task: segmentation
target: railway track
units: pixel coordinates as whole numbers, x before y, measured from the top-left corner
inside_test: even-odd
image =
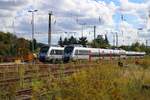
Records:
[[[65,76],[71,75],[72,74],[83,68],[87,68],[99,65],[100,64],[81,64],[75,65],[67,64],[63,65],[55,64],[22,64],[18,65],[12,64],[13,65],[9,64],[8,65],[4,64],[6,65],[0,65],[0,87],[4,87],[11,86],[13,84],[21,83],[26,82],[30,83],[35,77],[37,77],[41,79],[47,79],[51,77],[52,74],[54,78],[58,78],[62,73]],[[16,93],[16,99],[21,100],[30,100],[32,96],[31,97],[32,92],[32,88],[31,87],[27,87],[29,88],[21,89],[17,90]]]
[[[19,99],[24,100],[29,100],[33,97],[31,96],[32,94],[32,88],[27,88],[29,89],[23,89],[16,92],[16,100],[21,100]]]

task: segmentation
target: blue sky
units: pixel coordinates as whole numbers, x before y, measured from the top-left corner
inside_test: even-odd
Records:
[[[108,4],[108,3],[113,2],[115,3],[115,5],[119,6],[120,4],[119,0],[100,0],[98,1],[102,1]],[[135,1],[136,1],[137,0],[135,0]]]
[[[0,0],[0,18],[1,26],[0,30],[8,32],[15,32],[16,36],[24,37],[31,40],[31,13],[28,13],[28,10],[34,9],[38,9],[38,12],[35,13],[35,38],[40,42],[48,43],[47,42],[48,20],[48,13],[51,9],[53,11],[52,24],[52,31],[53,35],[52,40],[52,44],[56,44],[60,36],[64,38],[65,37],[73,35],[78,38],[81,37],[82,31],[84,32],[84,36],[87,36],[89,41],[93,39],[93,30],[90,26],[97,25],[97,35],[102,35],[107,34],[110,42],[112,44],[113,37],[113,33],[117,32],[119,36],[119,40],[120,45],[129,45],[137,41],[143,43],[149,39],[150,35],[148,31],[146,31],[150,29],[148,22],[150,23],[148,16],[148,11],[150,7],[150,0]],[[81,24],[86,23],[83,30]],[[124,16],[124,20],[120,20],[122,15]],[[139,32],[138,28],[143,28],[143,30]],[[101,19],[101,24],[99,19]],[[75,34],[71,33],[75,32]],[[124,44],[123,39],[125,42]]]
[[[129,1],[137,3],[142,3],[146,1],[147,0],[129,0]]]

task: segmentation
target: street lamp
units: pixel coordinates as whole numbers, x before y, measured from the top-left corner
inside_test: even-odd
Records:
[[[34,12],[37,12],[39,10],[29,10],[28,12],[32,13],[32,52],[34,52]]]

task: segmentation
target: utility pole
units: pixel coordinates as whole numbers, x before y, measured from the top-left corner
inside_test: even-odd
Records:
[[[48,45],[51,46],[51,26],[52,14],[52,10],[49,14],[49,22],[48,35]]]
[[[31,20],[32,26],[32,52],[34,52],[34,13],[38,11],[39,10],[30,10],[27,12],[31,12],[32,14],[32,22]]]
[[[11,39],[10,42],[11,40],[11,44],[12,50],[10,50],[11,53],[12,51],[15,56],[15,52],[13,51],[15,51],[14,47],[15,43],[15,39]],[[15,29],[15,18],[17,17],[14,17],[12,25],[12,34],[15,35],[16,35],[15,32],[16,34]]]
[[[146,49],[148,46],[148,40],[146,40]]]
[[[123,40],[122,46],[123,45],[124,45],[125,40],[124,37],[125,39],[124,35],[124,31],[122,30],[120,30],[122,34]],[[121,16],[121,20],[122,24],[124,20],[125,21],[124,15],[122,13]]]
[[[118,47],[118,33],[116,31],[116,47]]]
[[[96,38],[96,26],[94,24],[94,41]]]
[[[113,34],[113,46],[115,46],[115,33],[114,35],[112,31],[111,33]]]
[[[13,20],[12,26],[13,28],[13,34],[16,35],[15,32],[16,34],[15,29],[15,20],[16,16]]]
[[[83,33],[84,35],[84,29],[86,25],[86,23],[79,23],[82,27],[81,37],[84,37]]]
[[[84,25],[82,25],[82,36],[80,37],[84,37],[83,36],[84,30],[83,32],[84,28]]]

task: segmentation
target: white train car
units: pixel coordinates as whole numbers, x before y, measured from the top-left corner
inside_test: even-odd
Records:
[[[51,46],[53,47],[46,46],[42,47],[39,54],[39,60],[43,62],[54,62],[64,60],[62,61],[67,62],[71,60],[73,61],[78,60],[88,60],[92,59],[90,60],[105,59],[111,59],[126,58],[131,57],[140,58],[142,57],[147,53],[143,52],[126,51],[124,50],[108,49],[95,48],[79,47],[71,45],[69,46],[64,47],[66,48],[60,47],[55,47]]]
[[[39,56],[39,60],[43,62],[54,62],[62,60],[63,53],[64,51],[64,47],[53,47],[45,46],[41,48],[40,51]]]
[[[126,51],[126,56],[129,57],[133,57],[138,58],[145,57],[143,56],[147,54],[144,52],[140,52],[130,51]]]
[[[116,58],[114,59],[123,58],[134,57],[139,58],[143,57],[146,53],[145,52],[141,52],[127,51],[123,50],[109,49],[93,48],[80,47],[72,46],[66,46],[64,49],[64,53],[63,58],[64,62],[68,62],[70,60],[79,60],[79,59],[83,60],[87,60],[91,58],[92,60],[101,59],[101,58],[105,59]]]
[[[64,54],[63,58],[64,62],[68,62],[70,60],[75,60],[79,59],[84,60],[90,59],[91,56],[92,60],[103,58],[105,59],[116,58],[125,57],[126,54],[125,50],[117,50],[109,49],[93,48],[79,47],[73,46],[66,46],[64,50]]]

